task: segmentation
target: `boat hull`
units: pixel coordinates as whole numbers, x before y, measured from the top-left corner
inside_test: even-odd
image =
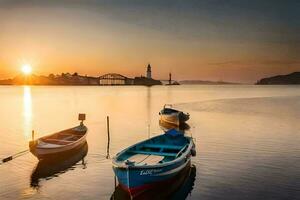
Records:
[[[186,164],[188,165],[175,176],[169,180],[157,183],[153,187],[146,191],[145,191],[134,197],[134,199],[148,200],[157,199],[172,199],[176,197],[175,199],[185,199],[189,193],[190,193],[193,188],[196,174],[196,170],[195,166],[191,164]],[[131,195],[119,184],[116,188],[110,199],[119,200],[127,200],[132,199]]]
[[[190,164],[190,153],[188,156],[181,160],[168,166],[160,167],[138,168],[130,168],[130,166],[126,168],[118,167],[113,165],[113,169],[118,179],[120,186],[132,196],[137,196],[145,191],[157,186],[158,184],[165,183],[171,180],[177,175],[186,167]]]
[[[170,131],[168,130],[174,129],[183,133],[186,131],[187,131],[191,128],[190,127],[187,123],[184,123],[186,122],[180,123],[180,125],[178,125],[166,122],[167,121],[159,120],[159,125],[161,129],[165,132]]]
[[[48,149],[38,148],[30,150],[30,152],[40,160],[45,159],[50,159],[54,158],[63,157],[70,152],[75,151],[78,149],[80,149],[86,143],[86,139],[84,138],[85,139],[75,144],[65,147],[52,149]]]
[[[177,126],[179,126],[180,122],[179,118],[177,113],[173,114],[161,114],[160,116],[160,120],[168,123],[173,124]]]
[[[56,157],[63,156],[67,153],[73,151],[82,147],[86,142],[87,129],[85,129],[84,134],[77,140],[67,145],[57,146],[59,147],[54,147],[48,148],[50,147],[44,147],[41,145],[38,144],[41,142],[41,138],[37,140],[29,142],[29,146],[30,152],[40,160],[45,159],[51,159]]]
[[[160,120],[168,123],[174,124],[178,126],[183,123],[184,123],[189,120],[189,115],[185,114],[181,112],[177,113],[167,114],[160,114]]]

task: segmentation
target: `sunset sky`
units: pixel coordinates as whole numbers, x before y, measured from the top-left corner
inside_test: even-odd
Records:
[[[111,72],[119,73],[131,77],[143,74],[149,61],[153,68],[153,77],[159,79],[167,79],[168,73],[172,72],[175,79],[182,80],[187,79],[218,80],[251,83],[263,77],[300,71],[300,1],[296,0],[227,0],[151,0],[146,1],[138,0],[117,0],[111,1],[87,0],[0,0],[0,78],[8,78],[16,76],[20,71],[22,65],[29,64],[33,67],[33,73],[45,75],[51,73],[74,72],[96,76]]]

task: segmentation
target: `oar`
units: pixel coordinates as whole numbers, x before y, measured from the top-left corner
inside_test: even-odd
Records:
[[[28,149],[21,151],[12,155],[2,159],[1,161],[3,162],[1,163],[0,164],[13,160],[13,159],[23,155],[25,155],[25,153],[29,152],[29,149]],[[34,130],[32,130],[32,141],[34,141],[34,138],[35,134]]]
[[[29,152],[29,149],[25,149],[27,150],[24,150],[9,156],[4,158],[1,160],[2,162],[3,163],[13,160],[13,159],[21,156],[24,155]]]

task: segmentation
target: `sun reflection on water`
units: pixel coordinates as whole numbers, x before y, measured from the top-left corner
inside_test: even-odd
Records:
[[[26,138],[29,138],[31,134],[32,126],[32,102],[31,91],[31,87],[29,86],[24,86],[23,89],[23,108],[24,126],[24,134]]]

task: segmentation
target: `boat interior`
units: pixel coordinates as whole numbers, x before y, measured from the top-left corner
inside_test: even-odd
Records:
[[[133,165],[137,166],[148,165],[158,164],[171,161],[175,159],[185,152],[191,141],[182,135],[174,137],[167,134],[165,134],[158,137],[153,138],[142,143],[134,146],[130,148],[122,154],[118,156],[117,161],[124,162],[129,165]]]
[[[163,114],[168,114],[177,113],[180,111],[170,108],[165,108],[160,112]]]
[[[73,142],[76,141],[82,137],[83,137],[86,132],[87,131],[79,131],[73,128],[71,129],[65,130],[54,134],[47,137],[41,138],[40,140],[45,143],[56,144],[61,145],[65,145]]]

